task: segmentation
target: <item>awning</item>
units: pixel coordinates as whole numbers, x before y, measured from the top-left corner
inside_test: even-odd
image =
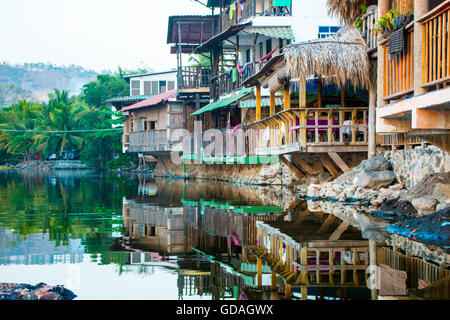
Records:
[[[198,45],[210,39],[217,31],[219,27],[219,19],[218,15],[208,15],[200,16],[185,15],[181,16],[170,16],[168,24],[167,41],[168,44],[179,44]],[[180,35],[178,35],[178,24],[180,24]]]
[[[294,41],[295,41],[295,37],[293,33],[292,29],[290,26],[286,26],[278,27],[280,26],[276,27],[254,27],[248,30],[248,32],[262,35],[274,38],[288,39]]]
[[[203,107],[191,114],[192,115],[198,115],[208,111],[210,111],[223,107],[230,105],[230,104],[239,100],[250,94],[253,94],[253,89],[251,88],[243,88],[239,93],[233,96],[223,99],[217,101],[207,105]]]
[[[250,99],[247,99],[240,101],[239,106],[241,108],[256,108],[256,99]],[[269,107],[270,105],[270,98],[268,97],[263,97],[261,100],[261,107]],[[280,97],[275,97],[275,104],[276,106],[280,106],[283,105],[283,99]]]
[[[195,54],[207,52],[208,51],[230,37],[235,35],[242,30],[252,25],[250,24],[252,23],[245,23],[247,24],[233,25],[229,27],[229,28],[206,41],[199,46],[198,46],[194,52]]]
[[[175,90],[168,91],[164,93],[157,95],[145,100],[122,109],[121,111],[126,111],[147,107],[152,106],[168,100],[176,97],[177,93],[177,92],[176,88]]]

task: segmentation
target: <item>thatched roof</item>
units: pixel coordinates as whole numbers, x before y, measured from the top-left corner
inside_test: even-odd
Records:
[[[368,48],[360,33],[357,29],[350,27],[343,27],[334,35],[326,38],[291,44],[285,48],[283,52],[286,62],[286,68],[290,78],[296,78],[305,79],[311,76],[323,76],[326,83],[335,83],[339,86],[343,85],[348,81],[352,82],[354,86],[368,87],[370,76],[370,64],[367,52]]]
[[[328,12],[330,16],[335,16],[339,18],[343,22],[347,24],[352,24],[355,20],[361,13],[361,9],[360,8],[361,4],[365,4],[368,6],[373,5],[377,5],[377,0],[327,0]]]

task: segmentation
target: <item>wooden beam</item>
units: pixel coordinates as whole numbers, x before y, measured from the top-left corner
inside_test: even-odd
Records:
[[[299,177],[304,177],[304,174],[291,162],[283,155],[280,155],[279,158],[281,161],[293,171],[299,175]]]
[[[339,175],[339,171],[335,168],[332,162],[327,156],[328,155],[321,153],[319,153],[317,154],[325,168],[326,168],[333,177],[337,177]]]
[[[256,88],[256,121],[260,121],[261,119],[261,86],[258,84]]]
[[[346,222],[342,222],[329,238],[330,241],[334,241],[339,240],[343,233],[347,230],[350,225],[350,224]]]
[[[317,233],[318,235],[326,233],[336,219],[336,216],[332,214],[330,214],[327,218],[322,224],[320,228]]]
[[[341,158],[337,152],[328,152],[329,157],[333,160],[342,171],[345,172],[349,171],[350,169],[343,159]]]
[[[288,82],[284,87],[284,108],[285,110],[290,109],[290,83]]]
[[[305,172],[306,174],[311,175],[316,175],[320,173],[320,171],[313,168],[302,158],[296,154],[292,153],[294,154],[291,154],[292,162],[301,170]]]
[[[275,105],[275,93],[271,92],[270,95],[270,109],[269,116],[273,116],[275,113],[276,108]]]

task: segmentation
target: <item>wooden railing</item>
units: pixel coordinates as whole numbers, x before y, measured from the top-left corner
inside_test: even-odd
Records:
[[[231,72],[226,72],[211,78],[210,95],[211,98],[217,100],[223,95],[229,93],[242,87],[242,83],[250,77],[256,73],[260,71],[267,61],[258,63],[253,62],[249,63],[246,68],[242,73],[237,72],[236,82],[232,82],[232,77]],[[240,66],[242,69],[246,65]]]
[[[135,132],[129,133],[129,152],[153,152],[170,151],[170,146],[168,142],[167,130],[151,130],[149,131],[145,131]]]
[[[253,123],[246,126],[247,134],[249,138],[249,147],[250,151],[263,148],[271,148],[295,144],[299,144],[302,151],[309,145],[345,145],[368,144],[368,108],[360,107],[362,108],[295,108],[284,110],[272,116],[258,122]]]
[[[378,39],[377,34],[375,31],[375,23],[378,18],[378,10],[376,9],[366,13],[363,18],[362,33],[363,37],[368,45],[369,49],[376,49],[378,44]]]
[[[367,275],[366,270],[369,265],[369,242],[366,240],[320,240],[304,241],[298,242],[288,235],[283,233],[278,229],[259,222],[257,223],[258,243],[259,249],[255,249],[255,254],[268,262],[272,269],[283,275],[287,283],[294,286],[301,285],[306,286],[310,285],[315,286],[365,286],[367,279]],[[348,271],[352,271],[352,277],[347,277]]]
[[[389,134],[377,134],[377,145],[384,146],[388,146],[393,148],[394,149],[398,147],[403,146],[406,148],[411,148],[415,145],[420,145],[424,142],[422,138],[418,137],[412,137],[408,136],[404,133],[391,133]]]
[[[420,21],[424,26],[424,37],[422,47],[422,84],[427,87],[432,86],[450,81],[450,3],[448,0],[446,3],[431,11],[427,16],[420,19]]]
[[[400,98],[401,96],[405,96],[412,92],[414,88],[414,29],[412,25],[406,30],[405,41],[405,47],[404,52],[400,55],[395,56],[391,58],[389,54],[389,50],[388,46],[384,47],[384,85],[383,91],[385,100]]]
[[[234,18],[230,19],[230,14],[227,8],[221,15],[221,23],[222,31],[224,31],[233,25],[236,25],[241,22],[251,17],[258,16],[292,16],[292,7],[273,7],[273,0],[248,0],[243,3],[243,10],[236,8],[233,13],[233,17]]]
[[[210,69],[209,67],[190,66],[188,67],[184,67],[178,72],[182,73],[180,78],[181,80],[180,88],[184,89],[185,88],[194,88],[209,87],[209,81],[208,81]]]

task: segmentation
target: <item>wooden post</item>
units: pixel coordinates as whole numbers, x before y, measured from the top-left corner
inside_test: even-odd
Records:
[[[292,287],[290,285],[286,284],[285,287],[285,298],[287,299],[291,299],[292,297]]]
[[[288,82],[284,87],[284,108],[285,110],[290,109],[290,82]]]
[[[275,104],[275,94],[274,92],[270,92],[270,111],[269,115],[272,116],[275,114],[276,107]]]
[[[258,288],[262,288],[262,260],[258,258],[257,261],[257,286]]]
[[[323,103],[322,100],[322,76],[319,76],[318,79],[318,108],[322,108]]]
[[[261,87],[259,83],[256,87],[256,121],[262,120],[261,119]]]
[[[272,271],[271,274],[271,289],[272,291],[276,291],[277,289],[276,277],[276,273]]]

